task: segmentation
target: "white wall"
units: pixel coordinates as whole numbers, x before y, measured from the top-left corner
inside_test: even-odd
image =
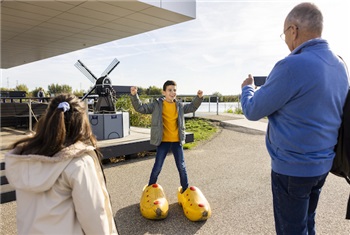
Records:
[[[191,17],[195,18],[196,16],[196,0],[139,0],[142,2],[155,6],[165,9]]]

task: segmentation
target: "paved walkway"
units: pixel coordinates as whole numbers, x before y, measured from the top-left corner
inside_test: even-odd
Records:
[[[147,182],[155,157],[148,157],[130,160],[106,166],[105,171],[108,189],[111,196],[113,209],[119,233],[123,235],[160,234],[178,234],[185,235],[202,234],[207,235],[220,234],[275,234],[274,229],[270,183],[270,161],[265,146],[263,129],[266,125],[266,120],[262,120],[253,124],[240,116],[198,114],[198,116],[220,121],[223,127],[212,139],[201,144],[194,149],[185,151],[186,162],[190,184],[195,185],[202,190],[212,207],[212,217],[204,222],[191,222],[184,216],[181,207],[177,204],[176,191],[180,183],[172,155],[168,155],[158,181],[164,188],[170,206],[168,218],[161,221],[152,221],[143,218],[140,214],[138,205],[143,187]],[[350,230],[350,222],[344,219],[347,200],[349,193],[349,186],[343,179],[330,175],[322,192],[316,221],[318,234],[348,235]],[[15,219],[16,201],[0,205],[1,215],[1,234],[11,235],[16,234]]]

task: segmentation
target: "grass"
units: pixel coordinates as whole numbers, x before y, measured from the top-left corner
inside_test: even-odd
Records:
[[[194,135],[194,142],[184,144],[183,148],[186,149],[190,149],[198,145],[199,142],[204,141],[209,139],[217,132],[218,128],[212,123],[210,121],[198,118],[192,118],[190,119],[186,119],[186,132],[192,132]]]

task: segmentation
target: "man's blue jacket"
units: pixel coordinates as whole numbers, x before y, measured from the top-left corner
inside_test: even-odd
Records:
[[[269,121],[266,137],[266,145],[271,158],[272,170],[281,174],[300,177],[307,177],[318,176],[329,172],[334,158],[334,147],[337,142],[338,130],[340,126],[344,103],[349,86],[347,71],[343,61],[331,51],[326,40],[319,38],[306,41],[290,53],[291,54],[277,63],[267,78],[266,82],[260,89],[256,90],[251,86],[243,87],[241,100],[243,112],[247,119],[256,121],[267,116]]]

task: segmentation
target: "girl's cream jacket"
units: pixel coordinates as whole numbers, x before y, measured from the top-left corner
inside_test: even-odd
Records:
[[[51,157],[39,155],[19,155],[19,148],[14,149],[5,155],[6,172],[6,176],[11,186],[16,189],[17,207],[17,224],[18,234],[117,234],[108,193],[106,187],[102,170],[93,147],[85,144],[81,142],[77,142]]]

